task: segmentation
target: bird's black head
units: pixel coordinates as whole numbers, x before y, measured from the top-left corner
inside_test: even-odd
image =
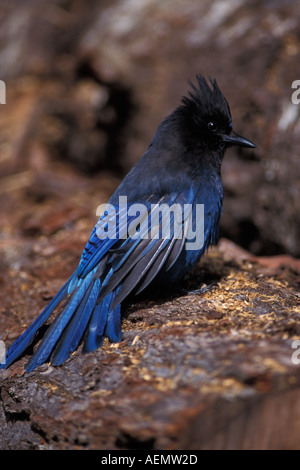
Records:
[[[182,98],[182,104],[177,110],[184,120],[188,134],[188,140],[193,143],[193,146],[204,146],[209,149],[216,151],[220,150],[223,154],[227,147],[235,145],[253,148],[257,147],[252,142],[238,135],[233,131],[231,113],[228,103],[221,91],[215,79],[209,79],[210,86],[203,76],[199,74],[197,76],[198,88],[191,82],[189,82],[192,89],[187,96]]]

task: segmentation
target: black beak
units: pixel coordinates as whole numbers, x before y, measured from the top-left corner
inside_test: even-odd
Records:
[[[223,142],[229,147],[230,146],[236,146],[252,148],[256,148],[255,144],[249,140],[237,134],[233,131],[232,131],[230,135],[223,135],[222,138]]]

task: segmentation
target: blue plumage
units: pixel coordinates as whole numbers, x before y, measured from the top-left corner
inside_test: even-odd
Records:
[[[221,164],[226,148],[232,145],[255,147],[251,142],[235,134],[232,130],[232,122],[229,107],[216,82],[211,80],[210,86],[202,76],[197,75],[198,88],[192,85],[192,90],[179,107],[161,123],[146,152],[125,178],[111,198],[105,211],[94,228],[83,252],[77,269],[36,320],[15,342],[8,350],[5,367],[7,367],[21,355],[33,341],[37,333],[58,306],[65,302],[25,368],[30,371],[47,360],[54,365],[61,365],[83,340],[83,352],[90,352],[98,348],[106,337],[114,343],[121,340],[121,304],[130,294],[138,294],[154,282],[168,284],[178,282],[202,256],[208,247],[217,241],[219,221],[222,209],[223,191],[221,176]],[[191,232],[202,241],[199,245],[187,244]],[[197,220],[199,206],[204,207],[204,219]],[[121,202],[126,196],[126,204],[122,206]],[[202,239],[198,237],[199,232],[203,233]],[[131,211],[139,207],[139,212]]]

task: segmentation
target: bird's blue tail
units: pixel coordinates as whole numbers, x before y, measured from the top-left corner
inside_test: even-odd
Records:
[[[121,316],[120,305],[110,308],[117,293],[118,289],[109,293],[99,302],[98,300],[101,282],[93,270],[83,279],[79,279],[76,271],[69,279],[43,311],[27,330],[16,340],[7,352],[5,364],[0,368],[7,368],[28,348],[35,338],[38,332],[62,301],[66,301],[61,311],[50,325],[37,349],[24,368],[29,372],[49,359],[52,365],[61,365],[77,347],[85,332],[83,352],[90,352],[98,348],[106,335],[111,342],[118,342],[121,338]]]

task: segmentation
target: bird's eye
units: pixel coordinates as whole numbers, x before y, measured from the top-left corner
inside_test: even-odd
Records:
[[[217,127],[215,122],[210,121],[209,123],[208,121],[208,130],[212,132],[215,132],[217,128]]]

